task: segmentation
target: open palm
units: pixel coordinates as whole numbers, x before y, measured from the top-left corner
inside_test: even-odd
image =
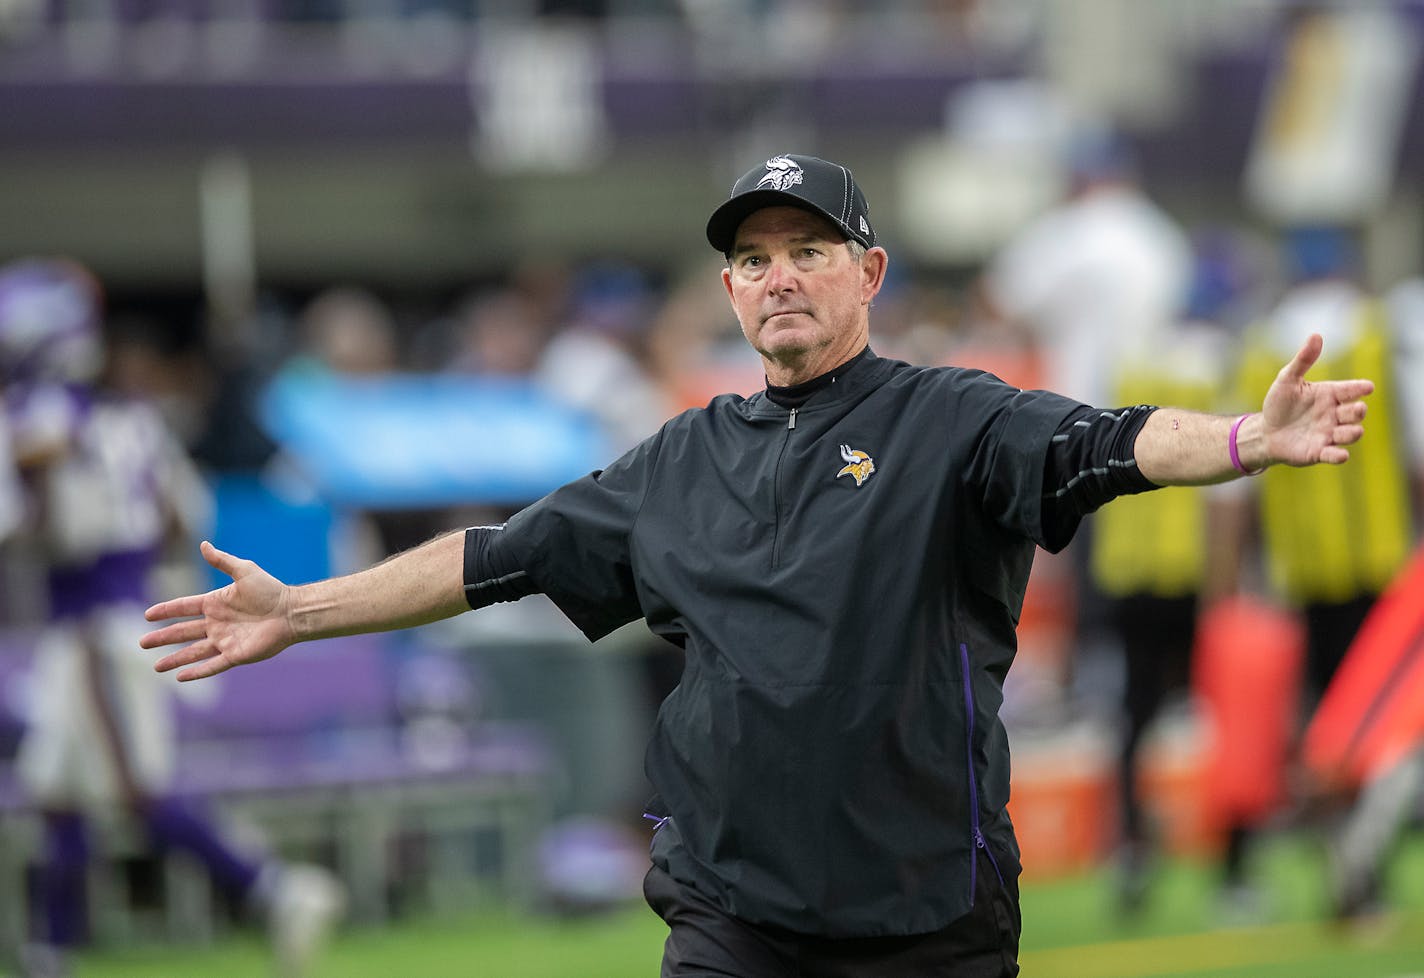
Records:
[[[148,621],[184,618],[150,632],[140,638],[140,646],[147,649],[189,643],[155,662],[155,670],[165,672],[187,666],[177,677],[181,682],[215,675],[237,665],[257,662],[273,657],[295,641],[288,615],[290,588],[253,562],[225,553],[204,540],[200,549],[207,563],[231,577],[232,583],[205,593],[177,598],[153,605],[144,614]]]
[[[1262,409],[1263,428],[1267,435],[1266,450],[1273,461],[1295,466],[1304,466],[1318,463],[1341,464],[1349,459],[1348,446],[1362,438],[1366,404],[1359,399],[1373,392],[1374,384],[1368,380],[1308,382],[1304,376],[1319,358],[1323,345],[1322,338],[1316,334],[1311,336],[1288,364],[1282,368],[1267,394]]]

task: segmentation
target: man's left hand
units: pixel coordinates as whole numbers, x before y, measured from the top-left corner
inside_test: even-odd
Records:
[[[1367,379],[1309,382],[1304,376],[1320,357],[1324,342],[1319,334],[1312,334],[1290,362],[1282,368],[1266,395],[1255,432],[1248,433],[1244,425],[1238,443],[1243,464],[1250,468],[1272,463],[1304,466],[1318,463],[1341,464],[1349,459],[1348,446],[1360,440],[1364,432],[1362,422],[1366,413],[1366,405],[1362,399],[1374,391],[1374,383]]]

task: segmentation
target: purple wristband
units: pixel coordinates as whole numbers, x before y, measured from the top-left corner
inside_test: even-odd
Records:
[[[1257,475],[1264,471],[1264,467],[1253,470],[1246,469],[1241,462],[1238,451],[1237,439],[1239,430],[1244,421],[1253,415],[1248,413],[1241,416],[1235,421],[1230,430],[1228,441],[1229,457],[1234,468],[1243,475],[1252,476]]]

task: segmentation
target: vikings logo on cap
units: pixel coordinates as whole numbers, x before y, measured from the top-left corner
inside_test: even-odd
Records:
[[[802,168],[795,162],[784,156],[770,158],[765,164],[768,172],[756,183],[756,189],[764,188],[779,191],[784,191],[803,182],[804,176]]]
[[[738,226],[758,209],[779,206],[796,207],[826,217],[846,238],[857,240],[866,250],[875,246],[875,235],[867,217],[868,206],[848,167],[811,156],[784,154],[769,158],[762,164],[749,170],[733,184],[730,196],[710,216],[706,229],[708,243],[725,255],[731,254]]]
[[[837,472],[836,478],[847,475],[853,476],[857,487],[861,486],[875,470],[875,465],[871,457],[865,452],[853,449],[843,443],[840,447],[841,457],[847,464]]]

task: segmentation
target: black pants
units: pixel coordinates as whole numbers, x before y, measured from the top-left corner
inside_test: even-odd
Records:
[[[1125,670],[1124,697],[1125,726],[1121,742],[1118,766],[1123,839],[1130,842],[1150,842],[1138,789],[1136,766],[1143,736],[1172,694],[1188,690],[1197,610],[1195,597],[1164,598],[1148,595],[1134,595],[1108,600],[1109,614],[1122,644]]]
[[[1319,702],[1376,599],[1377,595],[1364,595],[1339,603],[1314,602],[1306,604],[1303,609],[1307,635],[1307,646],[1303,696],[1303,705],[1306,722]]]
[[[643,882],[646,901],[669,926],[660,978],[1012,978],[1018,974],[1017,956],[1021,925],[1016,884],[1012,880],[1002,885],[989,862],[981,857],[975,908],[939,932],[902,937],[822,938],[746,923],[726,914],[699,893],[679,883],[654,865]]]

